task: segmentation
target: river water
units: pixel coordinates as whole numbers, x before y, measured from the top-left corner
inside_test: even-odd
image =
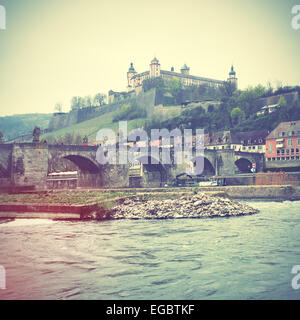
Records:
[[[6,269],[6,289],[0,289],[0,299],[150,299],[183,299],[187,300],[204,299],[300,299],[300,291],[292,288],[291,281],[295,275],[291,273],[292,267],[300,264],[300,202],[280,202],[252,201],[247,203],[261,211],[256,215],[226,218],[162,220],[132,220],[75,222],[44,220],[16,220],[0,224],[0,264]]]

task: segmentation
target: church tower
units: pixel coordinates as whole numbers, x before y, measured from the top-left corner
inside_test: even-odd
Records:
[[[134,70],[133,64],[131,61],[130,67],[127,73],[128,86],[127,87],[128,91],[132,88],[134,87],[134,80],[131,78],[136,74],[138,73]]]
[[[227,80],[228,82],[233,84],[235,87],[236,90],[237,88],[237,81],[238,79],[236,77],[236,72],[234,70],[233,64],[231,67],[231,71],[229,73],[229,78]]]
[[[151,61],[150,66],[150,77],[159,77],[160,75],[160,64],[157,58],[155,56],[154,59]]]

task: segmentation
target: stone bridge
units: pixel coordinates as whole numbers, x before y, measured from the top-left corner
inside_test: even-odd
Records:
[[[137,185],[142,186],[156,187],[172,181],[177,177],[185,174],[185,165],[177,165],[173,164],[163,165],[159,159],[153,165],[149,155],[149,164],[144,164],[134,168],[128,165],[112,164],[100,165],[96,160],[96,156],[97,146],[59,145],[49,145],[45,143],[15,143],[13,144],[0,144],[0,186],[34,186],[42,189],[47,187],[47,183],[49,176],[56,164],[62,159],[66,159],[75,164],[78,172],[77,181],[77,186],[82,187],[100,188],[103,187],[125,187]],[[204,170],[203,175],[232,175],[238,173],[245,173],[250,171],[254,161],[258,172],[264,170],[264,158],[262,154],[254,153],[236,152],[233,150],[206,150],[204,160]]]

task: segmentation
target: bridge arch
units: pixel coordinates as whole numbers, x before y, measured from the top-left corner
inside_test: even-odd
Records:
[[[92,159],[85,155],[81,155],[76,153],[58,153],[52,153],[51,157],[48,163],[48,178],[47,182],[50,188],[74,188],[74,186],[81,187],[85,187],[96,188],[101,187],[103,183],[102,174],[100,166]],[[52,172],[61,172],[61,175],[57,174],[53,176]]]
[[[202,176],[212,176],[216,174],[216,171],[213,165],[210,160],[206,157],[202,157],[204,158],[204,165],[203,172],[199,175]],[[193,164],[195,168],[196,164],[197,158],[194,158],[194,161]]]
[[[251,173],[252,163],[249,159],[245,158],[241,158],[237,160],[236,159],[235,163],[234,163],[240,173]]]
[[[92,174],[96,174],[100,172],[99,167],[99,166],[95,164],[92,160],[84,156],[73,154],[75,155],[69,155],[62,157],[65,159],[69,160],[75,164],[82,172],[87,172]]]

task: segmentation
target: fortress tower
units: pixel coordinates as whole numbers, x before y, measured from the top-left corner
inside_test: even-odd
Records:
[[[128,87],[129,91],[133,86],[134,88],[134,83],[132,79],[135,74],[137,74],[137,73],[134,68],[133,65],[133,64],[131,61],[130,67],[127,73]]]
[[[160,64],[157,58],[155,56],[154,59],[151,61],[150,66],[150,77],[159,77],[160,75]]]
[[[231,71],[229,73],[229,78],[227,80],[228,82],[233,84],[237,90],[237,83],[236,72],[234,70],[233,64],[231,67]]]
[[[185,64],[184,65],[181,69],[181,73],[184,75],[189,75],[190,68]]]

